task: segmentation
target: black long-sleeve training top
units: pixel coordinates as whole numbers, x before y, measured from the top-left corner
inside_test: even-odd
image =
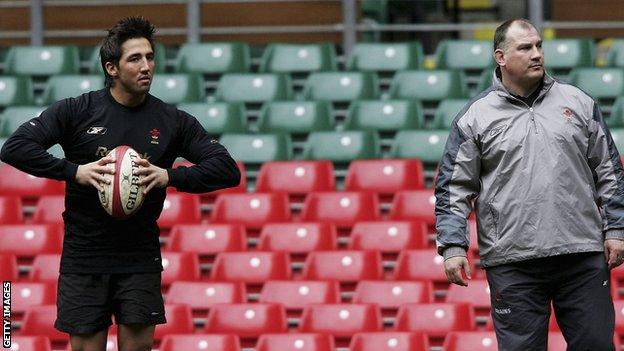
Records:
[[[5,143],[0,153],[0,160],[32,175],[66,181],[65,210],[64,214],[65,233],[61,266],[61,273],[135,273],[158,272],[162,270],[157,219],[160,215],[166,195],[165,189],[153,189],[148,193],[140,210],[128,220],[118,220],[108,215],[99,202],[97,190],[92,185],[84,186],[77,183],[75,177],[78,166],[98,160],[118,145],[129,145],[153,164],[168,171],[169,185],[185,192],[200,193],[238,185],[240,173],[235,162],[224,147],[209,135],[194,117],[148,94],[144,102],[134,107],[127,107],[116,102],[107,88],[60,101],[52,105],[38,117],[24,123]],[[63,147],[66,159],[59,159],[45,151],[57,142]],[[177,157],[182,157],[196,164],[191,167],[171,168]]]

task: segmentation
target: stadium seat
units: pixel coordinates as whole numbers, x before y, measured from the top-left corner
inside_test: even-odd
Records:
[[[567,343],[562,333],[560,332],[549,332],[548,335],[548,345],[547,347],[549,351],[564,351],[568,350]],[[614,349],[619,350],[619,346]]]
[[[291,276],[290,261],[288,255],[283,252],[266,252],[256,251],[253,252],[220,253],[217,257],[213,266],[211,274],[211,279],[217,281],[243,282],[253,284],[261,284],[268,280],[288,280]]]
[[[179,109],[184,111],[195,117],[206,131],[210,134],[215,135],[220,135],[226,133],[245,133],[246,127],[245,106],[241,103],[211,102],[213,103],[182,103],[178,105]]]
[[[12,351],[52,351],[51,343],[49,338],[44,336],[30,336],[12,335],[11,340],[11,346],[9,350]]]
[[[367,130],[383,132],[393,132],[405,129],[421,129],[424,125],[424,119],[422,105],[419,101],[399,100],[363,100],[359,101],[355,101],[350,105],[346,121],[344,126],[346,130]]]
[[[462,109],[468,104],[469,100],[467,99],[446,99],[441,101],[436,110],[432,124],[433,129],[451,129],[452,123]]]
[[[401,305],[409,303],[428,303],[433,302],[433,287],[430,282],[422,281],[375,281],[363,280],[358,282],[352,302],[355,303],[372,303],[376,304],[383,309],[398,309]]]
[[[50,282],[33,283],[31,282],[14,282],[11,287],[11,307],[13,313],[23,313],[33,306],[46,305],[56,304],[56,287],[54,283]]]
[[[380,149],[378,135],[372,131],[329,131],[327,132],[316,132],[310,133],[303,152],[303,158],[314,160],[328,160],[338,163],[346,163],[356,159],[371,159],[379,157]]]
[[[235,160],[240,161],[246,164],[260,164],[268,161],[289,160],[292,158],[292,151],[291,140],[288,135],[280,134],[256,134],[252,135],[246,134],[223,134],[220,139],[220,143],[228,150],[230,154]]]
[[[292,96],[292,84],[289,76],[282,74],[275,74],[267,73],[263,74],[251,73],[244,74],[236,73],[229,73],[224,75],[219,79],[215,96],[220,101],[254,103],[260,103],[269,101],[286,100],[291,100]]]
[[[282,44],[274,43],[267,46],[261,59],[260,72],[290,73],[303,72],[328,71],[333,71],[337,70],[337,63],[335,50],[332,43],[310,44]]]
[[[624,300],[614,300],[613,303],[614,303],[615,319],[615,333],[620,335],[624,335]]]
[[[494,69],[490,70],[484,70],[481,74],[478,81],[476,91],[478,93],[480,93],[485,90],[489,88],[492,84],[493,77],[494,73]]]
[[[178,252],[162,252],[162,261],[163,271],[161,277],[161,283],[164,287],[176,281],[189,281],[198,280],[200,275],[200,270],[198,257],[196,254],[187,252],[182,253]]]
[[[353,336],[350,343],[349,348],[350,351],[429,351],[429,343],[426,336],[421,333],[397,332],[371,332],[369,333],[358,333]]]
[[[174,304],[165,304],[165,312],[167,323],[165,324],[160,324],[155,327],[154,338],[157,342],[163,339],[166,335],[175,334],[189,334],[194,332],[194,329],[191,308],[187,305],[182,304],[178,305]]]
[[[251,57],[250,52],[249,45],[245,43],[235,42],[223,42],[207,43],[203,42],[201,43],[185,43],[181,45],[175,60],[174,68],[175,72],[214,74],[237,72],[248,72],[250,68]]]
[[[22,206],[22,202],[19,197],[12,196],[8,196],[0,195],[0,225],[17,224],[21,224],[23,221]]]
[[[382,279],[383,274],[381,256],[378,251],[368,251],[342,250],[340,251],[315,251],[310,253],[305,262],[303,272],[303,279],[316,280],[333,280],[345,283],[354,283],[363,280],[377,280]]]
[[[258,125],[258,130],[263,133],[277,133],[306,134],[315,131],[324,131],[332,129],[332,108],[329,103],[322,101],[276,101],[266,103],[261,110]]]
[[[419,69],[422,65],[424,58],[422,46],[420,42],[415,41],[406,43],[357,43],[353,48],[351,56],[347,64],[347,69],[359,71],[390,72],[415,69]],[[380,1],[371,1],[375,3]]]
[[[395,137],[390,153],[390,157],[395,158],[415,158],[419,159],[428,166],[435,165],[441,160],[446,142],[449,132],[448,130],[404,130],[398,132]]]
[[[167,196],[163,204],[163,209],[157,222],[158,222],[159,227],[168,229],[175,225],[186,224],[195,224],[201,222],[201,213],[199,197],[195,194],[179,193],[173,194],[169,193]]]
[[[379,206],[377,198],[374,194],[366,192],[315,192],[309,194],[304,204],[303,210],[301,214],[301,219],[305,221],[313,221],[324,222],[334,224],[339,228],[352,227],[355,222],[371,220],[377,220],[379,217],[378,211]]]
[[[613,141],[616,146],[617,150],[624,150],[624,128],[611,128],[610,131]]]
[[[0,135],[10,136],[14,132],[24,123],[34,118],[38,117],[44,111],[45,107],[35,106],[8,106],[0,116],[0,126]]]
[[[4,254],[0,253],[0,267],[3,267],[0,270],[0,280],[5,281],[13,281],[17,280],[18,276],[18,270],[17,259],[14,254]]]
[[[614,99],[619,96],[624,95],[624,70],[620,68],[576,68],[571,71],[569,77],[570,82],[580,88],[595,99]]]
[[[450,332],[455,331],[470,331],[475,330],[476,325],[474,312],[471,304],[457,304],[430,303],[426,304],[405,304],[399,308],[396,319],[395,328],[398,331],[408,331],[423,332],[432,337],[443,337]]]
[[[422,162],[417,159],[399,159],[391,160],[386,159],[382,160],[355,160],[350,162],[345,183],[345,190],[350,191],[368,191],[383,195],[393,196],[396,191],[404,190],[423,189],[425,185],[424,178],[424,171]]]
[[[16,75],[47,76],[61,74],[79,74],[79,55],[78,48],[72,45],[60,46],[45,45],[47,46],[28,45],[30,46],[14,46],[9,49],[5,62],[5,72]]]
[[[379,97],[378,78],[375,73],[365,72],[316,72],[309,75],[306,81],[303,94],[305,99],[310,100],[338,102],[349,102],[360,99],[375,99]]]
[[[34,99],[32,81],[30,77],[16,76],[10,76],[0,75],[0,107],[15,105],[31,105],[34,103]]]
[[[247,247],[245,229],[242,225],[226,224],[196,224],[194,225],[174,225],[171,230],[166,246],[166,251],[183,252],[189,252],[201,255],[214,255],[221,252],[240,251],[245,251]]]
[[[248,194],[223,194],[218,197],[211,215],[211,222],[218,223],[241,224],[253,228],[261,228],[265,223],[272,222],[287,222],[290,218],[290,212],[288,199],[285,194],[271,193],[250,193]]]
[[[555,75],[559,72],[579,67],[592,67],[594,60],[594,48],[593,41],[590,39],[564,38],[566,39],[561,39],[545,40],[542,45],[544,53],[544,61],[547,69],[552,69]]]
[[[412,220],[423,221],[430,226],[435,225],[435,203],[436,199],[433,189],[421,189],[423,190],[403,191],[397,192],[393,201],[391,211],[389,217],[394,220]]]
[[[32,282],[56,282],[58,279],[60,268],[61,254],[42,254],[35,257],[32,264],[31,269],[29,273],[28,280]]]
[[[353,227],[350,234],[349,248],[356,250],[378,250],[384,253],[395,253],[409,249],[425,249],[428,245],[428,232],[427,225],[421,221],[372,221],[370,222],[357,222]]]
[[[50,195],[64,195],[65,186],[64,182],[54,180],[46,178],[35,177],[19,170],[9,165],[0,165],[0,173],[3,177],[0,177],[0,193],[6,196],[16,196],[24,198],[36,197]]]
[[[304,309],[299,327],[299,332],[325,333],[339,338],[350,337],[355,334],[361,332],[373,332],[382,330],[382,322],[381,313],[377,306],[373,304],[314,304],[306,306]]]
[[[150,94],[169,104],[178,104],[188,102],[202,102],[205,98],[205,91],[202,78],[197,74],[166,74],[162,73],[154,76],[150,88]]]
[[[254,304],[221,304],[213,306],[209,312],[204,331],[208,333],[233,333],[242,338],[254,338],[267,333],[284,333],[287,331],[286,314],[282,305],[276,304],[252,303]]]
[[[462,72],[453,70],[434,70],[430,71],[420,70],[408,71],[397,72],[392,81],[390,89],[390,95],[392,98],[405,99],[415,99],[423,101],[438,101],[451,98],[464,98],[468,96],[466,88],[465,77]]]
[[[63,219],[62,214],[65,210],[65,199],[63,195],[52,195],[48,196],[41,196],[37,204],[33,217],[33,222],[39,224],[63,224]]]
[[[394,279],[399,280],[430,280],[436,282],[447,282],[447,278],[445,274],[443,265],[444,259],[433,249],[422,249],[420,250],[406,250],[401,252],[397,260],[394,273]],[[468,255],[470,263],[472,261],[472,256]]]
[[[189,306],[195,311],[204,311],[210,309],[214,304],[233,303],[246,303],[246,292],[245,285],[241,283],[225,282],[200,282],[174,281],[171,285],[167,293],[165,300],[166,304],[185,304]]]
[[[493,331],[451,331],[446,337],[442,348],[446,351],[494,351],[498,350],[496,336]],[[555,351],[549,348],[547,350]]]
[[[604,118],[607,124],[610,128],[624,128],[624,97],[620,97],[615,100],[612,106],[611,114],[608,118]]]
[[[64,342],[69,341],[69,334],[61,332],[54,328],[54,324],[57,314],[57,305],[41,305],[39,306],[32,306],[26,311],[20,331],[20,335],[27,336],[41,336],[49,338],[53,342]]]
[[[288,334],[263,334],[259,339],[256,347],[256,351],[335,351],[334,339],[329,334],[303,333],[290,333]]]
[[[40,254],[60,254],[62,249],[63,234],[60,226],[48,225],[35,225],[26,224],[22,225],[0,225],[0,254],[5,253],[14,254],[21,257],[33,257]]]
[[[620,39],[613,39],[612,43],[607,53],[606,60],[606,66],[613,67],[624,67],[624,40]]]
[[[308,304],[331,303],[340,303],[340,288],[337,282],[333,281],[283,281],[269,280],[264,284],[260,294],[259,302],[264,303],[277,303],[282,304],[287,311],[302,311]]]
[[[272,192],[285,193],[291,195],[305,196],[308,193],[316,191],[335,191],[334,169],[333,164],[328,161],[292,161],[284,162],[274,161],[272,162],[266,162],[261,166],[256,185],[256,191],[261,192]]]
[[[161,43],[154,43],[154,73],[164,73],[167,59],[166,56],[166,47]],[[88,58],[89,66],[88,71],[92,74],[103,74],[100,55],[100,45],[94,47],[89,55],[89,60]],[[106,351],[112,351],[111,349]]]
[[[282,251],[294,254],[304,254],[312,251],[325,250],[337,250],[337,232],[335,226],[326,223],[308,222],[298,222],[296,223],[268,223],[262,227],[258,245],[258,249],[264,251]]]
[[[52,77],[47,81],[43,96],[43,104],[48,105],[65,98],[76,97],[94,90],[98,90],[104,88],[104,77],[101,75],[61,75]]]
[[[472,304],[475,308],[489,311],[491,306],[490,291],[487,281],[484,279],[472,279],[469,283],[467,287],[451,284],[446,296],[446,302],[451,303],[461,303],[463,302]]]
[[[476,40],[444,40],[437,45],[435,56],[438,69],[457,69],[466,71],[469,70],[476,70],[480,71],[495,66],[492,43],[490,41]]]
[[[203,351],[207,350],[214,351],[241,351],[240,342],[237,335],[231,334],[170,334],[163,337],[159,350],[162,351]]]

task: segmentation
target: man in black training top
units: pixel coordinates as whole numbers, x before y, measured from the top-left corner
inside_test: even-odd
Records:
[[[63,100],[52,105],[39,116],[23,124],[5,143],[0,155],[1,160],[33,175],[67,181],[64,218],[65,233],[58,288],[56,329],[69,333],[72,350],[104,350],[112,314],[118,326],[118,346],[121,351],[151,350],[155,326],[166,322],[160,284],[162,268],[157,220],[162,210],[168,185],[185,192],[198,193],[239,185],[240,174],[235,162],[224,148],[207,134],[195,118],[149,94],[154,68],[153,26],[144,17],[122,19],[109,31],[100,48],[101,62],[106,76],[106,88]],[[118,220],[108,215],[98,201],[98,191],[102,191],[103,173],[112,173],[106,166],[114,160],[106,154],[118,145],[129,145],[143,156],[139,162],[147,195],[141,209],[130,219]],[[66,159],[55,158],[45,150],[58,143],[63,147]],[[196,165],[190,167],[171,168],[177,157],[183,157]]]

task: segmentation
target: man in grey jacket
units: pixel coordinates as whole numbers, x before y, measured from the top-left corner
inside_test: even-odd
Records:
[[[552,78],[545,73],[541,38],[535,27],[528,21],[519,19],[505,22],[497,28],[494,40],[495,59],[497,64],[492,86],[474,99],[460,112],[454,121],[437,178],[436,195],[437,244],[439,253],[444,256],[444,268],[450,283],[467,286],[471,274],[466,252],[468,245],[467,219],[473,207],[477,215],[480,262],[485,269],[491,292],[492,314],[500,351],[546,350],[548,325],[552,302],[558,323],[571,350],[613,350],[614,312],[610,289],[609,270],[624,261],[624,175],[618,153],[596,102],[580,89]]]

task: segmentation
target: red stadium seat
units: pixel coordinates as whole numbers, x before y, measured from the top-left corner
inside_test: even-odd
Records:
[[[624,300],[616,300],[612,302],[614,302],[615,318],[615,330],[617,334],[622,335],[624,334]]]
[[[198,280],[200,276],[200,271],[199,260],[196,254],[190,253],[168,252],[162,252],[162,265],[164,269],[162,273],[161,284],[168,285],[179,280],[189,281]]]
[[[371,191],[383,195],[393,195],[398,191],[405,190],[424,189],[424,171],[422,161],[415,159],[397,159],[391,160],[385,159],[383,160],[355,160],[350,162],[345,183],[345,190],[350,191]]]
[[[477,225],[476,220],[468,220],[469,238],[469,249],[475,256],[479,254],[478,242],[478,238]]]
[[[48,225],[0,225],[0,253],[12,253],[18,256],[26,256],[31,257],[40,254],[60,254],[62,249],[62,244],[63,238],[60,226]]]
[[[4,196],[3,194],[0,198],[0,225],[11,224],[19,224],[23,222],[22,205],[20,198],[12,196]]]
[[[431,226],[435,225],[435,196],[432,189],[422,189],[424,190],[404,191],[397,192],[393,200],[392,207],[390,213],[390,219],[395,220],[414,220],[423,221]]]
[[[33,262],[29,276],[29,281],[36,282],[56,282],[58,279],[60,268],[61,254],[53,255],[55,254],[44,254],[36,256]]]
[[[211,274],[212,279],[218,281],[236,281],[261,284],[268,280],[285,280],[290,279],[291,273],[289,256],[283,252],[238,252],[236,253],[222,253],[217,256]]]
[[[52,349],[50,339],[44,336],[19,336],[13,335],[11,338],[11,346],[8,351],[51,351]]]
[[[301,319],[299,330],[301,332],[326,333],[340,338],[349,337],[360,332],[373,332],[382,330],[382,320],[379,308],[373,304],[315,304],[306,306]]]
[[[203,351],[207,350],[214,351],[240,351],[241,349],[240,342],[237,336],[233,334],[176,334],[165,336],[163,339],[159,349],[161,351]]]
[[[210,333],[234,333],[238,335],[242,338],[254,338],[266,333],[283,333],[287,331],[287,324],[285,310],[280,304],[274,304],[255,303],[251,304],[222,304],[213,306],[209,312],[205,327],[205,332]]]
[[[277,161],[263,163],[258,176],[256,192],[278,192],[297,196],[304,196],[311,192],[320,191],[335,191],[334,169],[331,161],[291,161],[287,162]]]
[[[448,351],[494,351],[498,350],[496,336],[493,331],[462,331],[464,332],[452,331],[446,337],[443,346],[443,350]],[[548,350],[552,350],[549,347]]]
[[[359,333],[354,335],[349,346],[349,351],[429,351],[429,345],[427,337],[421,333],[397,332],[372,332],[368,333]]]
[[[395,327],[396,331],[410,331],[423,332],[430,336],[437,337],[443,337],[448,333],[452,331],[470,331],[474,330],[476,325],[474,312],[472,306],[466,303],[456,304],[432,303],[428,304],[406,304],[400,307],[397,316]]]
[[[395,253],[407,249],[422,249],[428,247],[427,225],[423,222],[391,221],[375,222],[359,222],[354,225],[350,235],[349,248],[359,250],[365,250],[374,249],[386,253]]]
[[[292,310],[301,311],[306,305],[316,303],[340,303],[340,292],[338,283],[330,281],[268,281],[264,284],[260,294],[259,301],[265,303],[280,303],[288,310]]]
[[[270,223],[265,225],[262,229],[259,240],[258,249],[269,251],[284,251],[298,254],[321,250],[333,250],[337,249],[337,232],[335,226],[327,223]]]
[[[246,250],[246,234],[244,228],[239,225],[217,224],[196,224],[194,225],[175,225],[172,229],[166,247],[167,251],[190,252],[201,255],[213,255],[221,252],[242,251]]]
[[[378,220],[378,200],[372,193],[358,192],[325,192],[323,193],[313,193],[309,194],[304,204],[302,215],[302,220],[307,221],[316,221],[332,223],[341,228],[351,228],[355,222],[374,220]]]
[[[253,194],[225,194],[218,197],[211,215],[211,221],[217,223],[241,224],[251,228],[261,228],[265,223],[272,222],[287,222],[290,218],[290,211],[288,199],[285,194],[267,193],[255,193]]]
[[[54,323],[56,319],[57,311],[56,305],[42,305],[40,306],[33,306],[26,311],[20,333],[25,336],[43,336],[48,338],[53,342],[57,341],[62,342],[69,340],[69,335],[65,333],[61,332],[54,328]]]
[[[54,224],[63,225],[63,219],[62,215],[65,210],[65,199],[63,195],[59,195],[55,196],[41,196],[37,204],[33,218],[34,223],[41,224]]]
[[[14,254],[0,254],[0,266],[3,269],[0,269],[0,280],[5,281],[13,281],[17,280],[18,276],[18,268],[17,259]]]
[[[0,193],[0,194],[25,198],[30,198],[51,195],[64,195],[65,187],[64,182],[46,178],[36,177],[21,171],[7,164],[0,165]]]
[[[202,311],[207,310],[216,304],[227,303],[246,303],[246,290],[244,285],[240,283],[222,282],[224,283],[210,282],[191,282],[177,281],[172,283],[165,298],[165,302],[169,304],[186,304],[190,306],[192,310]]]
[[[424,249],[420,250],[405,250],[400,253],[395,268],[394,279],[399,280],[431,280],[435,282],[447,282],[447,278],[444,271],[443,263],[444,261],[442,256],[438,255],[434,249]],[[468,257],[470,264],[473,260],[470,254]]]
[[[560,332],[549,332],[548,335],[548,344],[547,349],[550,351],[564,351],[568,350],[567,343],[562,333]],[[617,351],[620,348],[616,348]]]
[[[358,283],[353,298],[353,303],[374,303],[383,309],[397,309],[402,305],[408,303],[428,303],[433,301],[433,287],[430,282],[418,281],[369,281],[363,280]]]
[[[335,351],[334,339],[329,335],[325,334],[305,333],[291,333],[289,334],[263,334],[259,339],[256,347],[256,351]]]
[[[12,298],[11,305],[13,313],[23,313],[33,306],[56,304],[56,286],[53,282],[41,283],[17,282],[12,284],[11,288]]]
[[[487,281],[484,279],[474,279],[469,282],[467,287],[451,284],[446,296],[446,302],[451,303],[458,303],[463,302],[470,303],[477,309],[490,310],[491,303],[490,296],[490,290]]]
[[[304,279],[315,280],[334,280],[342,282],[355,282],[366,279],[371,280],[381,279],[383,274],[381,256],[379,252],[375,251],[358,251],[347,250],[343,251],[316,251],[309,254],[304,265],[303,275]]]
[[[167,335],[174,334],[189,334],[194,332],[194,328],[191,310],[189,306],[181,304],[182,305],[175,305],[165,304],[165,312],[167,323],[158,325],[155,327],[154,340],[160,340]]]
[[[175,225],[184,224],[191,224],[200,223],[201,219],[201,213],[199,196],[194,194],[178,193],[173,194],[169,193],[164,201],[162,213],[158,219],[158,225],[162,228],[170,228]]]

